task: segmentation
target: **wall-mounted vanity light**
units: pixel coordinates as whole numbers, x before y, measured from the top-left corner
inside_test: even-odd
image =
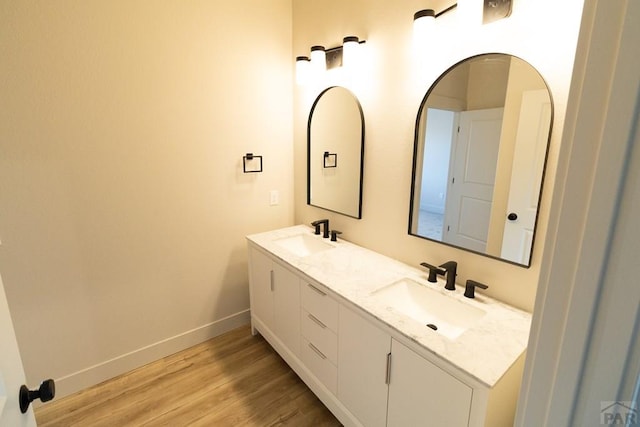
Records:
[[[263,171],[262,162],[262,156],[258,155],[254,155],[253,153],[247,153],[243,158],[243,173],[258,173]]]
[[[451,6],[437,13],[432,9],[424,9],[419,11],[414,14],[414,25],[413,29],[414,35],[414,40],[421,42],[428,42],[432,27],[434,26],[436,18],[444,14],[457,7],[457,2]]]
[[[320,74],[327,70],[326,52],[324,46],[317,45],[311,47],[311,66],[313,74]]]
[[[321,76],[325,71],[340,67],[349,68],[356,66],[359,61],[360,47],[365,41],[360,39],[356,36],[348,36],[343,38],[343,45],[328,49],[323,46],[317,45],[311,47],[310,53],[310,57],[304,56],[300,56],[296,57],[296,80],[298,84],[304,84],[310,81],[311,78]]]
[[[429,33],[434,24],[435,20],[435,11],[432,9],[426,9],[418,11],[414,15],[414,22],[413,27],[414,39],[419,40],[426,40]]]
[[[347,68],[351,67],[356,66],[359,61],[360,51],[361,51],[360,44],[365,42],[363,41],[361,42],[357,36],[348,36],[343,38],[342,53],[342,66]]]
[[[310,78],[311,72],[311,62],[309,57],[305,56],[297,56],[296,59],[296,80],[297,84],[302,85],[306,84]]]
[[[512,0],[458,0],[458,2],[453,4],[449,7],[437,13],[432,9],[426,9],[418,11],[414,15],[414,35],[418,40],[427,41],[429,35],[430,29],[434,24],[436,18],[453,9],[458,7],[463,20],[468,23],[480,22],[487,24],[507,17],[511,14],[512,6]]]

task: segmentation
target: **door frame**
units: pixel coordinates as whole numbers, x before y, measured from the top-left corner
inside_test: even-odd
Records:
[[[26,383],[26,379],[9,309],[1,275],[0,278],[0,349],[0,399],[5,401],[0,403],[0,426],[31,427],[36,427],[36,422],[33,410],[33,405],[30,405],[26,413],[22,414],[19,408],[19,392],[20,386]]]
[[[608,401],[627,400],[634,385],[625,376],[638,374],[638,331],[632,327],[619,328],[615,335],[601,334],[608,324],[633,326],[637,315],[633,310],[616,310],[614,294],[633,292],[637,281],[614,280],[613,276],[624,277],[638,273],[638,264],[617,265],[609,257],[616,227],[623,187],[627,180],[628,156],[631,148],[640,146],[638,131],[638,92],[640,85],[640,60],[637,55],[637,42],[640,38],[640,4],[635,0],[613,2],[606,0],[585,0],[584,8],[568,105],[542,265],[516,422],[517,426],[562,426],[600,423],[600,419],[591,418],[601,410],[597,400],[606,395]],[[606,354],[607,364],[599,363],[598,352],[604,344],[617,346]],[[612,366],[623,368],[611,376]]]

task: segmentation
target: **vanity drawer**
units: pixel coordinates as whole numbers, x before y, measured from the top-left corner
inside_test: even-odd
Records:
[[[306,310],[302,310],[302,314],[301,331],[303,336],[319,350],[335,365],[337,365],[337,335],[312,314],[307,312]]]
[[[303,281],[302,292],[302,306],[305,310],[330,329],[335,332],[337,331],[338,319],[338,302],[331,298],[325,290],[318,286]]]
[[[306,367],[310,370],[317,379],[321,382],[335,395],[337,392],[337,367],[331,362],[327,356],[311,343],[307,340],[303,338],[301,351],[302,361]]]

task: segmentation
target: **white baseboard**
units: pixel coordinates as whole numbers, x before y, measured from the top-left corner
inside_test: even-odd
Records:
[[[200,343],[236,328],[250,323],[250,313],[248,309],[241,312],[152,344],[81,370],[60,378],[55,379],[56,387],[56,398],[61,398],[137,368]]]

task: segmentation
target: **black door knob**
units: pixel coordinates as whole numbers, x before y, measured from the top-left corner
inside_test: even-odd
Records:
[[[53,379],[49,379],[42,382],[38,390],[29,390],[26,385],[21,385],[19,393],[19,403],[21,412],[26,413],[31,402],[36,399],[40,399],[43,403],[52,400],[55,396],[55,383]]]
[[[513,213],[509,213],[507,217],[509,219],[507,220],[513,221],[517,220],[518,216],[517,214],[512,212]]]

